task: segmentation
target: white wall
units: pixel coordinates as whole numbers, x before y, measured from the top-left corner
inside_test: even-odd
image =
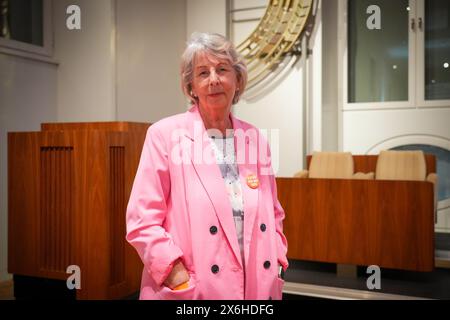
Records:
[[[261,19],[266,11],[267,5],[269,1],[263,0],[229,0],[229,8],[227,8],[233,12],[229,12],[228,27],[229,32],[228,36],[236,43],[240,43],[246,39],[254,30],[258,22],[256,19]],[[253,8],[250,10],[245,10],[249,8]]]
[[[302,112],[301,108],[302,104],[302,95],[301,88],[303,79],[301,69],[296,66],[289,73],[288,77],[277,88],[260,99],[249,101],[243,99],[234,108],[234,113],[237,117],[246,121],[254,125],[261,130],[269,133],[267,138],[271,147],[273,165],[277,176],[291,177],[296,172],[302,169]],[[275,163],[278,158],[278,165]]]
[[[7,161],[7,132],[20,131],[39,131],[41,122],[52,122],[57,120],[56,95],[56,65],[54,64],[0,53],[0,282],[11,278],[7,273]]]
[[[345,111],[343,114],[343,128],[344,149],[359,154],[371,153],[373,148],[377,145],[386,141],[408,135],[442,137],[450,142],[450,108],[445,108],[441,109],[428,109],[388,110],[360,111]]]
[[[118,119],[126,121],[154,122],[160,119],[186,110],[186,100],[182,94],[179,74],[180,58],[185,46],[186,36],[186,5],[185,0],[156,1],[140,0],[117,0],[117,98],[118,108]]]
[[[324,122],[323,115],[323,60],[323,31],[321,2],[318,2],[318,6],[315,17],[315,26],[310,40],[309,47],[312,51],[312,53],[308,58],[308,71],[307,75],[308,79],[307,85],[308,97],[307,101],[308,111],[308,124],[306,130],[308,139],[306,153],[311,154],[315,151],[319,151],[323,150],[323,120]]]
[[[322,96],[323,100],[322,113],[323,120],[322,125],[322,151],[338,151],[338,113],[339,109],[338,100],[339,79],[338,74],[339,59],[338,52],[338,9],[338,5],[337,1],[326,1],[322,6],[323,45],[322,48],[323,55],[322,76],[323,81],[322,84]]]
[[[179,70],[179,62],[185,42],[186,26],[186,9],[185,0],[158,1],[136,0],[131,1],[119,0],[98,0],[94,1],[84,0],[59,0],[54,3],[55,57],[60,63],[58,74],[58,120],[63,121],[127,121],[154,122],[162,118],[185,110],[185,101],[180,89]],[[65,10],[69,4],[80,5],[82,30],[68,30],[65,26],[67,16]]]
[[[58,70],[58,105],[58,120],[63,122],[104,121],[112,121],[116,119],[115,82],[115,53],[114,0],[58,0],[53,2],[53,22],[55,50],[54,55],[60,64]],[[69,30],[66,26],[66,8],[72,4],[80,6],[81,12],[81,30]]]
[[[186,39],[189,39],[191,34],[194,32],[205,32],[218,33],[223,35],[227,35],[227,17],[226,19],[227,11],[227,0],[186,0]]]

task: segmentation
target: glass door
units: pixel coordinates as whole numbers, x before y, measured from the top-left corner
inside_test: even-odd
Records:
[[[419,57],[417,74],[418,72],[418,94],[419,106],[428,106],[433,107],[446,106],[450,106],[450,0],[425,0],[420,2],[417,15],[418,31],[418,53]]]
[[[349,22],[348,73],[349,77],[348,96],[348,103],[408,101],[408,77],[409,45],[408,22],[409,18],[408,5],[408,0],[380,0],[376,1],[370,0],[354,0],[349,2]]]

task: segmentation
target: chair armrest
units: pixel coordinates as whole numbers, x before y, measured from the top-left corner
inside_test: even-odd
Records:
[[[353,174],[353,179],[364,180],[373,180],[374,178],[374,172],[362,173],[364,172],[358,172]]]
[[[302,170],[294,174],[294,177],[299,178],[308,178],[309,173],[308,170]]]
[[[431,173],[426,177],[426,181],[432,182],[435,186],[437,185],[437,181],[438,177],[436,173]]]

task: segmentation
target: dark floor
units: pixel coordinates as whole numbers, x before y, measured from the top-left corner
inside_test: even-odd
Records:
[[[380,293],[384,293],[417,297],[436,299],[450,299],[450,269],[441,268],[437,268],[432,272],[427,273],[396,270],[381,268],[381,289],[376,291]],[[366,267],[358,267],[358,274],[357,278],[348,278],[338,277],[336,273],[336,264],[313,262],[290,260],[290,266],[285,275],[286,281],[308,284],[312,284],[324,286],[361,290],[368,290],[366,282],[370,275],[366,273]],[[450,256],[450,234],[436,233],[435,243],[436,251],[439,251],[440,255]],[[297,297],[290,295],[285,295],[287,299]]]

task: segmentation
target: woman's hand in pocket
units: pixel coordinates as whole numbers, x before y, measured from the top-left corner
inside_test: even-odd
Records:
[[[168,287],[172,290],[180,285],[189,281],[189,275],[181,260],[178,260],[174,265],[171,272],[164,282],[164,285]]]

